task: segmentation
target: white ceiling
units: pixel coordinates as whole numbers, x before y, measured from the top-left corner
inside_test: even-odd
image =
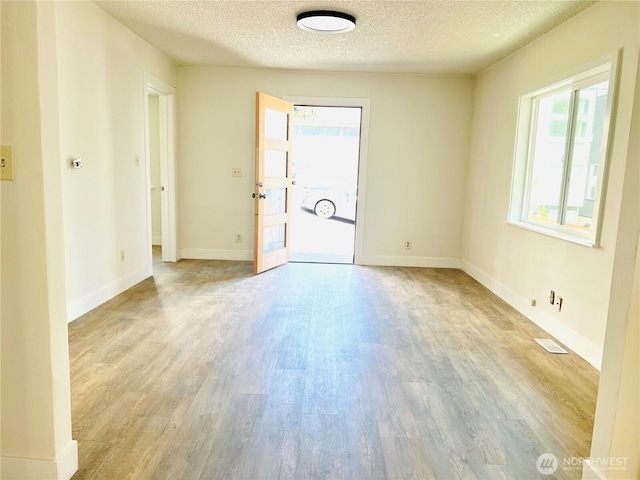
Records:
[[[99,0],[95,3],[153,46],[181,65],[196,65],[314,70],[447,74],[475,74],[552,29],[593,4],[594,0],[380,0],[358,1],[334,0],[206,0],[202,1],[134,0],[121,1]],[[300,30],[296,25],[296,15],[304,10],[329,9],[344,11],[357,17],[356,30],[343,34],[316,34]]]

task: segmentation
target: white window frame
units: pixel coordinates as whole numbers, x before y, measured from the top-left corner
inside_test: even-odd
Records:
[[[513,169],[508,222],[513,225],[544,234],[590,247],[599,247],[602,220],[602,209],[605,192],[607,166],[609,162],[614,117],[613,112],[616,100],[618,68],[620,52],[616,51],[564,75],[562,79],[536,89],[519,97]],[[533,165],[533,151],[535,128],[537,122],[535,106],[538,99],[569,89],[574,91],[596,82],[609,80],[609,87],[605,112],[602,142],[604,153],[598,165],[599,174],[597,180],[593,216],[593,229],[588,232],[561,224],[546,225],[530,221],[527,214],[529,198],[530,177]],[[575,109],[568,120],[569,126],[574,120]],[[572,133],[570,130],[567,134],[567,142],[572,142]],[[567,186],[563,185],[563,191]]]

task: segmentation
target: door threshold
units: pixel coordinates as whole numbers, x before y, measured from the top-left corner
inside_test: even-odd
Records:
[[[292,253],[290,262],[297,263],[314,263],[337,264],[341,264],[354,265],[354,259],[352,255],[329,254],[315,253],[308,253],[296,254]]]

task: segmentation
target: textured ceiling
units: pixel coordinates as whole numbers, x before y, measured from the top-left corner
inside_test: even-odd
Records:
[[[102,1],[94,2],[153,46],[181,65],[196,65],[314,70],[449,74],[475,74],[528,43],[590,6],[595,1],[585,0],[441,0],[437,1],[379,0],[360,1],[328,0],[308,1],[236,0],[180,1],[151,0]],[[357,20],[357,28],[349,33],[332,35],[309,33],[296,27],[296,14],[314,9],[335,9],[354,15]]]

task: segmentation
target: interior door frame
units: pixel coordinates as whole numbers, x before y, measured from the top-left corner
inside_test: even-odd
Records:
[[[361,265],[361,259],[363,256],[364,246],[366,179],[369,138],[370,114],[370,99],[363,98],[326,97],[304,96],[282,96],[283,99],[295,105],[337,107],[361,107],[360,151],[359,157],[356,214],[355,227],[355,237],[354,264]]]
[[[144,72],[144,102],[146,186],[147,232],[148,264],[152,268],[152,222],[151,199],[151,178],[149,128],[149,105],[148,98],[149,94],[159,95],[160,154],[161,187],[162,248],[162,261],[169,262],[175,262],[179,259],[177,241],[176,202],[175,145],[175,100],[176,88],[146,72]]]

